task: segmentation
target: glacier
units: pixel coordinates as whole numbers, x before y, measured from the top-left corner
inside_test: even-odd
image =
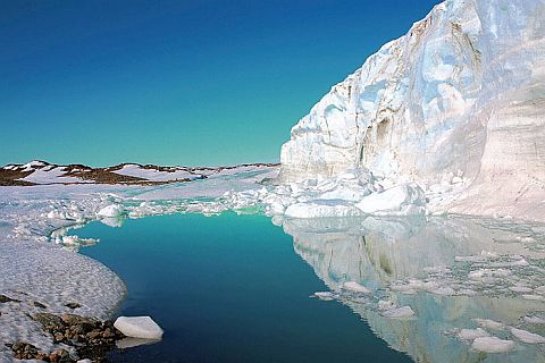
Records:
[[[545,0],[448,0],[436,6],[426,18],[414,24],[407,34],[383,46],[378,52],[367,59],[363,66],[331,89],[291,131],[291,139],[281,147],[281,173],[278,182],[282,184],[300,184],[306,180],[329,180],[338,184],[340,175],[356,170],[370,174],[379,189],[415,183],[428,195],[416,202],[420,205],[427,201],[427,210],[433,213],[450,212],[480,215],[501,215],[533,220],[543,220],[545,213],[545,51]],[[400,203],[389,210],[398,214],[403,207]],[[353,185],[367,185],[355,176]],[[367,212],[387,211],[364,207]],[[380,198],[383,204],[391,198]]]
[[[375,332],[393,347],[423,361],[441,361],[444,353],[437,346],[447,346],[459,362],[477,352],[511,351],[520,362],[542,359],[545,289],[545,227],[537,222],[545,222],[545,24],[545,0],[448,0],[436,6],[425,19],[414,24],[406,35],[385,45],[350,76],[332,88],[291,131],[291,138],[281,149],[281,167],[248,165],[231,168],[158,168],[126,163],[107,170],[113,174],[159,182],[188,179],[187,183],[156,185],[104,185],[88,183],[78,175],[65,175],[63,167],[42,162],[5,166],[6,173],[30,173],[23,181],[41,185],[25,187],[0,187],[0,284],[0,292],[22,301],[22,306],[6,302],[0,309],[9,326],[0,336],[0,361],[12,361],[3,343],[19,336],[46,350],[54,345],[26,315],[36,311],[33,300],[45,301],[54,312],[67,312],[66,299],[78,299],[86,315],[109,317],[127,292],[122,280],[100,263],[71,252],[98,241],[68,235],[68,231],[95,220],[113,227],[121,226],[124,219],[174,213],[218,214],[230,210],[240,213],[263,212],[293,237],[295,252],[314,269],[330,290],[314,294],[321,300],[340,300],[368,322]],[[485,219],[463,219],[464,214],[490,217]],[[42,274],[38,268],[45,265],[50,273]],[[452,339],[462,340],[464,345],[452,344]]]

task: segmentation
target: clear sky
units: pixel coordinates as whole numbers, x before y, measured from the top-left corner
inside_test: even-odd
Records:
[[[0,0],[0,164],[42,159],[57,163],[83,163],[95,166],[104,166],[126,161],[146,163],[192,165],[219,165],[261,161],[278,161],[281,144],[288,140],[291,127],[334,85],[356,69],[384,43],[405,34],[414,22],[424,17],[439,0],[180,0],[176,1],[104,0],[77,1],[55,0]]]

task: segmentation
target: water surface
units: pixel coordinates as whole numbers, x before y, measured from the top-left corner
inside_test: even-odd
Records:
[[[104,263],[119,275],[127,284],[128,296],[119,313],[125,315],[150,315],[163,327],[166,333],[161,343],[114,352],[110,357],[112,362],[409,362],[408,356],[389,348],[385,341],[377,337],[366,323],[346,305],[309,298],[314,292],[328,290],[325,284],[294,250],[293,238],[281,229],[272,225],[269,218],[255,215],[239,216],[229,213],[214,217],[205,217],[201,215],[171,215],[127,221],[122,228],[111,228],[97,221],[76,232],[81,237],[98,237],[102,241],[94,246],[83,248],[81,252]]]

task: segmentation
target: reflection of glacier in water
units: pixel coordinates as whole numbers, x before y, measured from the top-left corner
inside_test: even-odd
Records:
[[[455,362],[545,362],[545,277],[545,230],[544,226],[512,225],[492,220],[460,218],[408,219],[387,220],[370,217],[366,219],[318,219],[314,220],[286,219],[275,223],[282,223],[285,232],[293,236],[295,250],[313,269],[332,291],[332,295],[319,294],[321,298],[332,297],[346,304],[367,321],[375,332],[395,349],[406,352],[418,362],[443,362],[447,360]],[[352,284],[360,288],[360,293],[355,293]]]

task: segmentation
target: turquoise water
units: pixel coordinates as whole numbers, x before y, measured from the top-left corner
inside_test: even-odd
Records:
[[[118,274],[127,284],[128,296],[119,313],[125,315],[151,315],[165,330],[165,337],[160,343],[114,352],[109,359],[113,362],[357,362],[411,362],[408,356],[390,349],[384,341],[375,336],[367,324],[346,306],[335,302],[325,302],[308,297],[315,292],[329,290],[308,265],[294,252],[293,239],[279,228],[272,225],[269,218],[255,215],[243,216],[225,214],[217,217],[205,217],[201,215],[178,215],[154,217],[127,221],[122,228],[112,228],[100,223],[93,223],[77,231],[78,236],[100,238],[101,242],[94,246],[82,248],[80,252],[102,262]]]

